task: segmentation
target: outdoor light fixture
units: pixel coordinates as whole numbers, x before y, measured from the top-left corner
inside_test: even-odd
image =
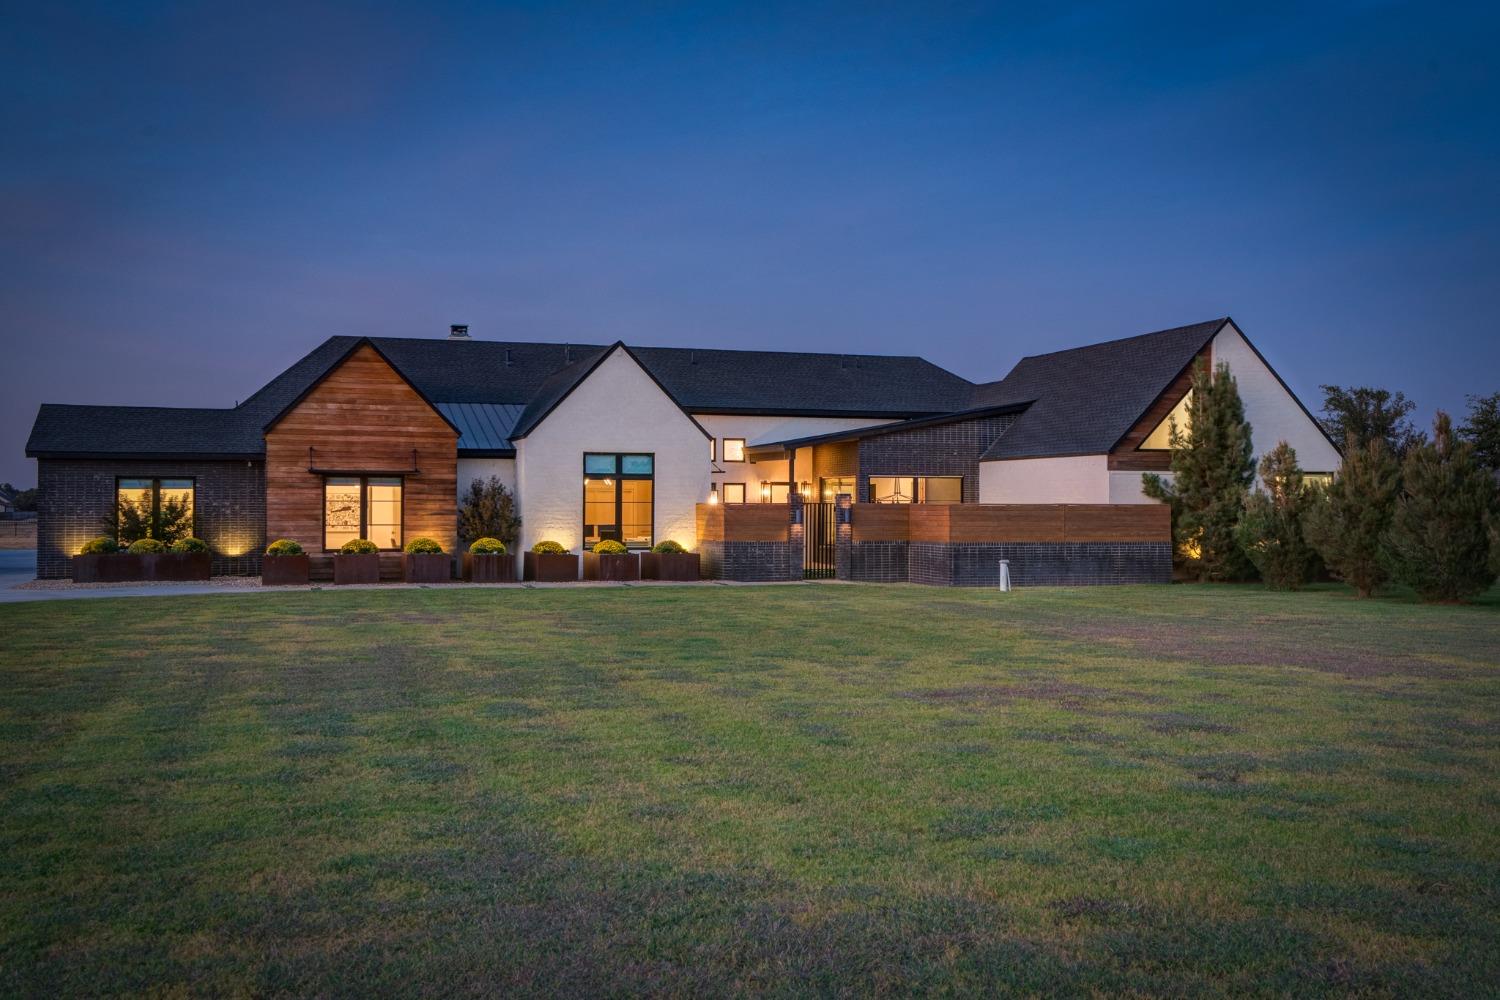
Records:
[[[761,502],[769,502],[771,491],[770,484],[764,482],[760,484],[760,494]]]
[[[708,504],[719,504],[719,493],[717,485],[711,487],[708,498]]]

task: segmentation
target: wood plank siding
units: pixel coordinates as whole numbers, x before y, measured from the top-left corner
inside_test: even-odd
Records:
[[[403,471],[402,541],[421,536],[435,538],[449,553],[456,550],[457,464],[457,432],[368,343],[358,348],[266,433],[266,538],[295,538],[315,557],[324,552],[323,474],[308,471],[313,468],[377,475],[418,468],[418,473]]]
[[[1194,370],[1200,368],[1207,370],[1210,364],[1210,349],[1206,348],[1172,381],[1137,423],[1125,434],[1120,443],[1108,456],[1108,468],[1112,470],[1166,472],[1170,467],[1170,451],[1139,451],[1139,447],[1184,397],[1191,386]]]
[[[699,503],[696,508],[697,542],[787,541],[789,534],[790,516],[788,504],[709,504]]]
[[[851,505],[852,540],[856,542],[875,541],[908,541],[910,532],[910,516],[905,505],[881,504],[865,504]]]
[[[935,543],[1050,542],[1146,542],[1169,541],[1171,536],[1170,509],[1164,505],[954,505],[862,504],[852,508],[853,541],[905,541]]]

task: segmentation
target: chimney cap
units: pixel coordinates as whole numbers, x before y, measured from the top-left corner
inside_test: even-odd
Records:
[[[468,325],[464,324],[451,324],[448,339],[452,340],[457,339],[469,339]]]

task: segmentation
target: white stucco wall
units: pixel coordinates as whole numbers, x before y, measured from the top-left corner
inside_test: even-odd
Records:
[[[1050,504],[1061,503],[1100,504],[1110,502],[1110,477],[1105,454],[1054,458],[1020,459],[980,463],[980,483],[979,502],[987,504]]]
[[[1158,503],[1158,501],[1145,495],[1142,489],[1142,478],[1146,474],[1138,471],[1112,471],[1108,473],[1109,504],[1145,504]],[[1173,478],[1172,473],[1157,473],[1169,483]]]
[[[576,552],[582,550],[582,456],[587,452],[625,452],[654,453],[654,540],[673,539],[690,548],[696,547],[696,505],[707,499],[709,484],[708,444],[704,435],[623,349],[614,351],[525,438],[517,442],[516,477],[521,510],[523,551],[542,539],[553,539]]]
[[[1235,378],[1252,434],[1252,442],[1257,461],[1284,439],[1295,449],[1302,470],[1314,472],[1330,472],[1339,468],[1340,458],[1336,450],[1298,403],[1260,359],[1233,324],[1227,324],[1212,341],[1213,364],[1226,363]]]
[[[466,496],[474,479],[480,479],[487,482],[491,476],[498,476],[501,482],[514,493],[516,489],[516,463],[514,459],[485,458],[468,458],[460,457],[457,461],[457,491],[460,502]]]
[[[759,486],[762,481],[785,482],[789,480],[787,461],[728,463],[723,460],[722,439],[727,438],[744,438],[749,446],[757,443],[774,442],[887,423],[892,421],[883,419],[782,416],[748,416],[695,414],[695,419],[718,440],[717,467],[723,469],[723,473],[713,473],[712,480],[719,483],[742,482],[746,484],[747,501],[754,503],[759,501]],[[798,480],[805,480],[812,474],[809,465],[802,464],[808,452],[803,452],[797,470]],[[703,449],[706,467],[709,452],[706,440]]]

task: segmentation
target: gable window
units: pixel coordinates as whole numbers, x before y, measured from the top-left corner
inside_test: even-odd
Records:
[[[654,538],[654,456],[649,454],[589,453],[584,455],[583,547],[590,551],[597,542],[607,539],[618,541],[633,549],[650,549]]]
[[[746,500],[746,484],[742,482],[725,482],[723,486],[723,502],[727,504],[744,504]]]
[[[899,503],[954,504],[962,502],[962,477],[870,476],[868,483],[868,498],[870,503]]]
[[[746,438],[724,438],[723,442],[724,462],[745,462],[745,454]]]
[[[150,537],[169,543],[195,534],[195,497],[194,480],[190,478],[119,478],[116,482],[116,535],[123,544]]]
[[[365,537],[384,550],[399,550],[402,544],[403,480],[399,477],[351,476],[329,476],[324,480],[324,550],[335,551],[348,541]]]
[[[1162,421],[1152,431],[1141,444],[1138,450],[1153,451],[1169,451],[1171,447],[1170,429],[1174,423],[1183,438],[1188,438],[1190,431],[1190,408],[1192,393],[1190,388],[1185,395]]]

